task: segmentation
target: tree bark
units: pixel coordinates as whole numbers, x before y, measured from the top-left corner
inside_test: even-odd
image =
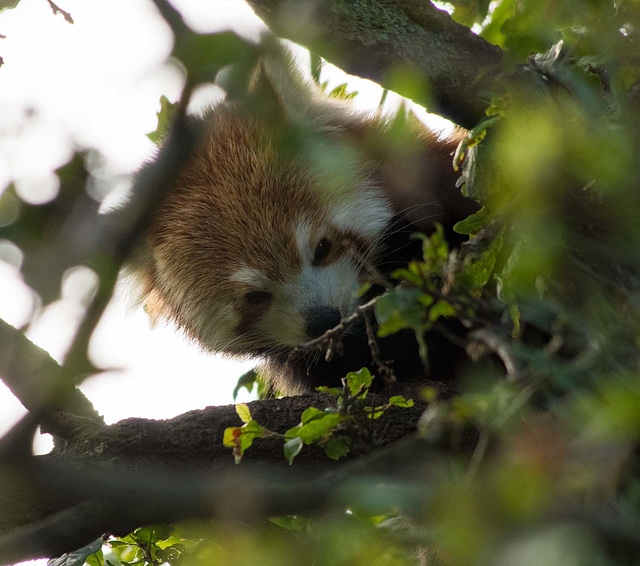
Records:
[[[436,8],[426,0],[378,0],[374,1],[328,0],[247,0],[254,10],[277,35],[303,45],[349,73],[369,79],[412,99],[432,112],[439,114],[467,128],[473,127],[483,116],[492,94],[498,88],[495,81],[501,65],[502,51],[451,19],[447,13]],[[400,73],[410,80],[397,80]]]
[[[19,330],[0,319],[0,376],[2,380],[23,405],[30,411],[45,408],[50,400],[47,394],[48,389],[44,384],[55,382],[61,372],[61,368],[53,358],[44,350],[35,345]],[[64,410],[102,422],[101,417],[90,402],[79,389],[73,387],[69,392],[64,401]]]

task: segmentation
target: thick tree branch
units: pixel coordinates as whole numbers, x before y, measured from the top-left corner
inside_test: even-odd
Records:
[[[465,127],[473,127],[484,114],[492,92],[496,91],[495,79],[500,67],[502,51],[473,33],[467,28],[454,22],[446,12],[436,9],[428,0],[378,0],[371,2],[344,0],[247,0],[254,10],[276,34],[303,45],[348,72],[374,81],[411,98],[431,111],[442,115]],[[410,74],[411,81],[394,80],[401,73]],[[416,90],[415,84],[425,85],[421,90]]]
[[[259,471],[267,468],[277,470],[281,477],[286,478],[292,472],[284,457],[282,440],[270,438],[258,439],[247,453],[241,466],[235,466],[231,450],[222,445],[224,428],[242,425],[233,405],[188,412],[169,420],[161,421],[133,418],[106,427],[83,417],[67,414],[52,414],[47,423],[51,431],[59,440],[58,447],[52,454],[38,460],[79,470],[116,466],[123,473],[108,476],[116,483],[124,483],[122,474],[134,469],[155,469],[175,473],[204,466],[209,472],[234,474],[243,470]],[[31,472],[18,472],[5,461],[7,467],[0,472],[0,532],[7,532],[24,525],[45,520],[49,516],[86,502],[88,496],[78,496],[76,481],[56,489],[39,482]],[[331,397],[316,394],[275,400],[257,401],[249,404],[253,417],[262,425],[271,430],[282,433],[299,423],[302,412],[311,405],[323,409],[331,404]],[[414,432],[423,407],[403,409],[392,407],[383,417],[372,423],[372,448],[387,445]],[[321,447],[307,446],[296,460],[295,470],[312,469],[314,477],[321,471],[334,468],[337,463],[326,458]],[[157,519],[147,518],[150,522],[161,522],[164,517],[161,512]],[[23,454],[27,452],[13,449],[12,454]],[[28,440],[29,434],[21,434],[20,439]],[[151,487],[157,494],[163,492]]]
[[[65,440],[53,454],[36,458],[20,456],[5,460],[0,469],[0,533],[0,563],[62,553],[84,545],[106,532],[125,533],[144,523],[172,522],[192,518],[257,518],[276,514],[297,513],[315,514],[323,509],[327,499],[351,473],[336,471],[344,466],[327,458],[320,447],[305,447],[291,468],[284,459],[282,441],[277,439],[258,439],[247,453],[240,466],[234,466],[231,450],[221,445],[224,428],[241,424],[233,405],[190,412],[167,421],[128,419],[111,426],[100,425],[83,417],[61,414],[55,415],[50,424],[54,433]],[[298,423],[302,412],[309,406],[326,407],[330,398],[318,394],[249,403],[253,417],[272,431],[283,432]],[[415,430],[422,407],[406,409],[392,408],[375,423],[373,448],[394,442]],[[360,473],[406,473],[410,466],[391,459],[382,468],[372,468],[358,460],[347,467]],[[333,475],[318,480],[323,471]],[[415,454],[409,450],[403,456],[413,458]],[[365,461],[379,456],[370,454]]]
[[[421,438],[412,437],[393,447],[319,476],[318,468],[265,466],[251,470],[242,465],[231,470],[213,472],[208,465],[191,466],[179,471],[153,466],[133,469],[113,462],[100,465],[70,465],[64,458],[56,460],[46,457],[11,463],[13,470],[19,469],[31,481],[36,493],[65,494],[55,499],[66,506],[31,524],[17,528],[0,537],[0,565],[23,560],[58,555],[83,546],[105,533],[125,534],[142,524],[167,523],[190,519],[254,522],[270,516],[296,514],[315,516],[336,505],[343,508],[354,502],[363,507],[362,494],[374,491],[381,481],[385,482],[385,492],[376,491],[375,512],[418,512],[427,502],[431,491],[424,489],[424,479],[438,469],[443,455]]]
[[[80,417],[60,414],[51,419],[50,426],[55,435],[65,440],[56,455],[75,459],[78,463],[120,461],[129,465],[147,466],[153,464],[178,468],[205,462],[216,469],[235,469],[231,450],[221,445],[225,428],[243,425],[233,404],[192,411],[168,420],[152,420],[140,418],[130,418],[110,426],[97,426]],[[270,430],[281,433],[298,424],[302,413],[310,406],[323,409],[334,404],[333,398],[322,394],[309,394],[279,399],[255,401],[248,404],[253,418]],[[373,424],[373,437],[376,446],[389,444],[413,432],[424,407],[417,406],[405,409],[394,408]],[[260,466],[267,462],[287,466],[283,454],[282,439],[265,438],[257,440],[247,453],[246,466]],[[330,463],[321,449],[306,447],[295,462]]]
[[[46,406],[48,401],[44,384],[48,381],[56,381],[62,369],[52,357],[45,351],[34,344],[19,330],[0,319],[0,378],[27,409],[32,410],[40,409]],[[101,417],[81,391],[74,387],[65,400],[64,410],[75,414],[84,416],[96,421],[102,421]]]

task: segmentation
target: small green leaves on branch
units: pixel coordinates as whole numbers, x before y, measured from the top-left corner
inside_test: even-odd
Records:
[[[245,404],[236,404],[236,410],[237,414],[244,423],[243,427],[230,427],[224,430],[223,445],[227,447],[233,448],[233,453],[236,463],[240,463],[245,451],[252,445],[254,439],[277,435],[259,425],[256,421],[252,419],[249,407]]]
[[[267,429],[254,421],[247,404],[237,404],[236,410],[244,425],[240,427],[230,427],[224,431],[223,445],[232,448],[236,463],[240,462],[245,452],[256,438],[276,437],[284,439],[284,454],[290,465],[305,445],[317,445],[323,448],[328,458],[337,460],[350,454],[354,446],[372,438],[372,421],[377,419],[393,406],[404,408],[413,406],[413,401],[400,396],[391,397],[388,402],[382,405],[368,405],[367,397],[373,378],[368,369],[364,368],[357,372],[350,372],[343,380],[343,388],[321,387],[317,390],[335,398],[335,405],[322,410],[311,406],[302,413],[300,423],[282,434]]]

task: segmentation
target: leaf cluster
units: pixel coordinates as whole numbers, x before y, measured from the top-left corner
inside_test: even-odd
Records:
[[[180,565],[195,562],[204,563],[212,558],[215,548],[213,543],[202,538],[200,530],[187,526],[158,525],[139,528],[124,537],[112,537],[104,542],[100,539],[71,555],[50,562],[51,566],[81,566],[85,564],[89,566],[159,566],[163,564]]]
[[[343,380],[343,388],[319,387],[318,391],[334,398],[334,402],[323,410],[310,407],[302,413],[299,425],[291,428],[283,434],[272,431],[262,426],[252,418],[249,408],[246,404],[237,404],[236,410],[244,425],[240,427],[229,427],[224,431],[223,445],[232,448],[236,463],[240,462],[245,452],[253,443],[256,438],[278,437],[284,440],[284,455],[290,465],[305,445],[318,445],[322,447],[327,457],[336,461],[351,453],[355,446],[359,446],[363,438],[372,439],[372,421],[378,419],[391,407],[413,407],[413,401],[400,396],[392,396],[386,403],[379,405],[371,405],[367,398],[373,378],[368,369],[363,368],[357,372],[350,372]]]

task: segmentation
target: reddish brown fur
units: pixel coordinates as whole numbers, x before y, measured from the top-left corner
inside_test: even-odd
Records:
[[[282,344],[269,342],[257,331],[257,324],[270,309],[269,303],[247,303],[245,294],[262,289],[250,280],[234,277],[243,270],[263,276],[270,282],[286,284],[300,275],[303,264],[295,231],[303,224],[310,234],[304,253],[326,238],[332,242],[331,250],[319,265],[325,267],[339,263],[354,250],[380,252],[378,240],[391,212],[403,212],[418,229],[429,229],[436,220],[449,224],[473,211],[476,205],[462,198],[454,187],[455,179],[450,160],[459,136],[441,141],[415,120],[389,124],[381,118],[354,115],[343,105],[317,101],[313,95],[297,97],[301,106],[290,115],[276,103],[271,110],[257,112],[246,102],[221,104],[203,117],[206,133],[173,184],[149,228],[144,246],[131,268],[141,285],[142,298],[152,319],[169,318],[206,348],[235,353],[251,353]],[[216,324],[232,337],[249,336],[234,347],[216,334]],[[318,155],[337,159],[320,167],[313,159]],[[288,390],[299,388],[298,376],[289,377],[287,372]],[[381,191],[392,206],[378,204]],[[351,228],[341,216],[355,220]],[[381,226],[367,228],[368,221]]]
[[[254,318],[260,314],[259,306],[248,309],[238,299],[250,286],[238,282],[231,297],[227,279],[245,265],[262,271],[271,281],[282,281],[299,269],[300,259],[293,231],[303,217],[308,222],[313,233],[319,233],[329,225],[323,204],[317,195],[318,180],[308,169],[283,155],[284,132],[278,130],[277,121],[260,119],[231,105],[223,105],[217,108],[199,147],[189,159],[151,225],[147,237],[147,247],[153,252],[153,261],[138,266],[138,276],[145,281],[146,308],[152,319],[171,318],[197,339],[197,333],[184,312],[190,308],[189,303],[228,300],[236,303],[238,311],[248,313]],[[349,239],[358,249],[370,244],[355,234],[332,232],[328,231],[334,241]],[[339,245],[334,245],[328,263],[344,252]],[[246,317],[242,317],[240,331],[249,327]]]

